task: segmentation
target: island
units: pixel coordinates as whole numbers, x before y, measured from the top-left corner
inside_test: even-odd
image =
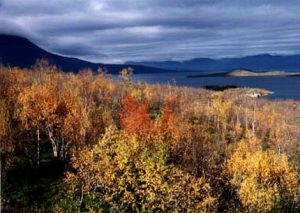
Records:
[[[223,91],[229,89],[234,89],[239,88],[238,86],[234,85],[206,85],[201,88],[203,88],[208,90],[217,91]]]
[[[300,72],[296,72],[278,71],[262,71],[260,72],[247,69],[236,69],[228,72],[224,72],[207,74],[201,74],[189,75],[186,77],[191,78],[210,77],[253,77],[272,76],[291,76],[295,77],[296,76],[300,76]]]

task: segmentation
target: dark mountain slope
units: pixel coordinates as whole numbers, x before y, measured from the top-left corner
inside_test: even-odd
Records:
[[[64,71],[70,71],[77,72],[82,69],[89,68],[93,69],[95,71],[100,67],[104,68],[111,73],[118,73],[121,69],[129,67],[133,68],[135,73],[150,73],[165,72],[168,70],[158,68],[148,67],[141,65],[132,65],[128,64],[124,65],[93,63],[88,61],[81,60],[76,58],[62,56],[51,53],[39,47],[27,39],[22,37],[9,35],[0,35],[0,62],[4,65],[15,66],[23,68],[28,68],[32,66],[36,61],[38,59],[44,58],[48,59],[51,64],[54,64],[61,68]]]

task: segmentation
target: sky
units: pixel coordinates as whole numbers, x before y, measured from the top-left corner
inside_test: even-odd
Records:
[[[202,57],[218,58],[229,57],[236,57],[266,53],[287,55],[294,54],[300,54],[300,0],[0,0],[0,33],[20,35],[28,38],[40,46],[50,51],[63,55],[77,57],[95,62],[116,63],[122,63],[128,61],[142,61],[183,60]]]

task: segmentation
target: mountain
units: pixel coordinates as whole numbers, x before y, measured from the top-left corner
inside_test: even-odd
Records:
[[[175,70],[190,71],[226,71],[240,68],[253,70],[260,71],[281,70],[290,71],[300,71],[300,55],[296,55],[284,56],[276,55],[263,54],[259,55],[249,56],[238,58],[226,58],[218,59],[202,58],[198,58],[190,60],[182,61],[172,61],[150,62],[129,62],[127,63],[138,65],[143,65],[150,66],[158,68]]]
[[[163,61],[129,62],[122,64],[111,64],[95,63],[71,57],[67,57],[51,53],[41,48],[24,37],[0,34],[0,61],[3,65],[16,66],[23,68],[29,68],[35,63],[37,59],[45,58],[48,59],[51,64],[55,64],[64,71],[69,71],[78,72],[78,71],[86,68],[90,68],[95,71],[100,67],[112,73],[118,73],[122,68],[132,67],[135,73],[157,73],[173,71],[226,71],[236,69],[248,69],[258,71],[283,70],[288,71],[300,71],[300,55],[295,55],[285,56],[264,54],[237,58],[224,58],[220,59],[200,58],[196,58],[191,60],[181,61]]]
[[[143,65],[117,64],[112,64],[94,63],[87,61],[71,57],[67,57],[51,53],[41,48],[27,39],[19,36],[9,35],[0,34],[0,62],[4,65],[21,67],[22,68],[29,68],[34,65],[37,59],[45,58],[52,64],[54,64],[61,68],[63,71],[67,71],[78,72],[78,71],[86,68],[90,68],[95,71],[100,67],[104,69],[109,71],[109,73],[118,73],[121,69],[130,67],[134,69],[134,73],[150,73],[167,72],[168,70],[160,68],[148,67]]]

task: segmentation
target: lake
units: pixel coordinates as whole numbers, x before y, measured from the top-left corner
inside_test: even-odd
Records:
[[[175,72],[173,73],[166,73],[144,74],[134,74],[133,77],[134,80],[139,80],[144,81],[149,83],[174,84],[174,80],[177,86],[188,86],[198,88],[202,87],[206,85],[235,85],[240,87],[244,87],[259,88],[268,90],[274,92],[274,94],[268,97],[271,99],[291,99],[300,100],[300,77],[275,76],[267,77],[266,76],[262,77],[210,77],[192,78],[188,78],[185,76],[196,74],[201,74],[194,72]]]

